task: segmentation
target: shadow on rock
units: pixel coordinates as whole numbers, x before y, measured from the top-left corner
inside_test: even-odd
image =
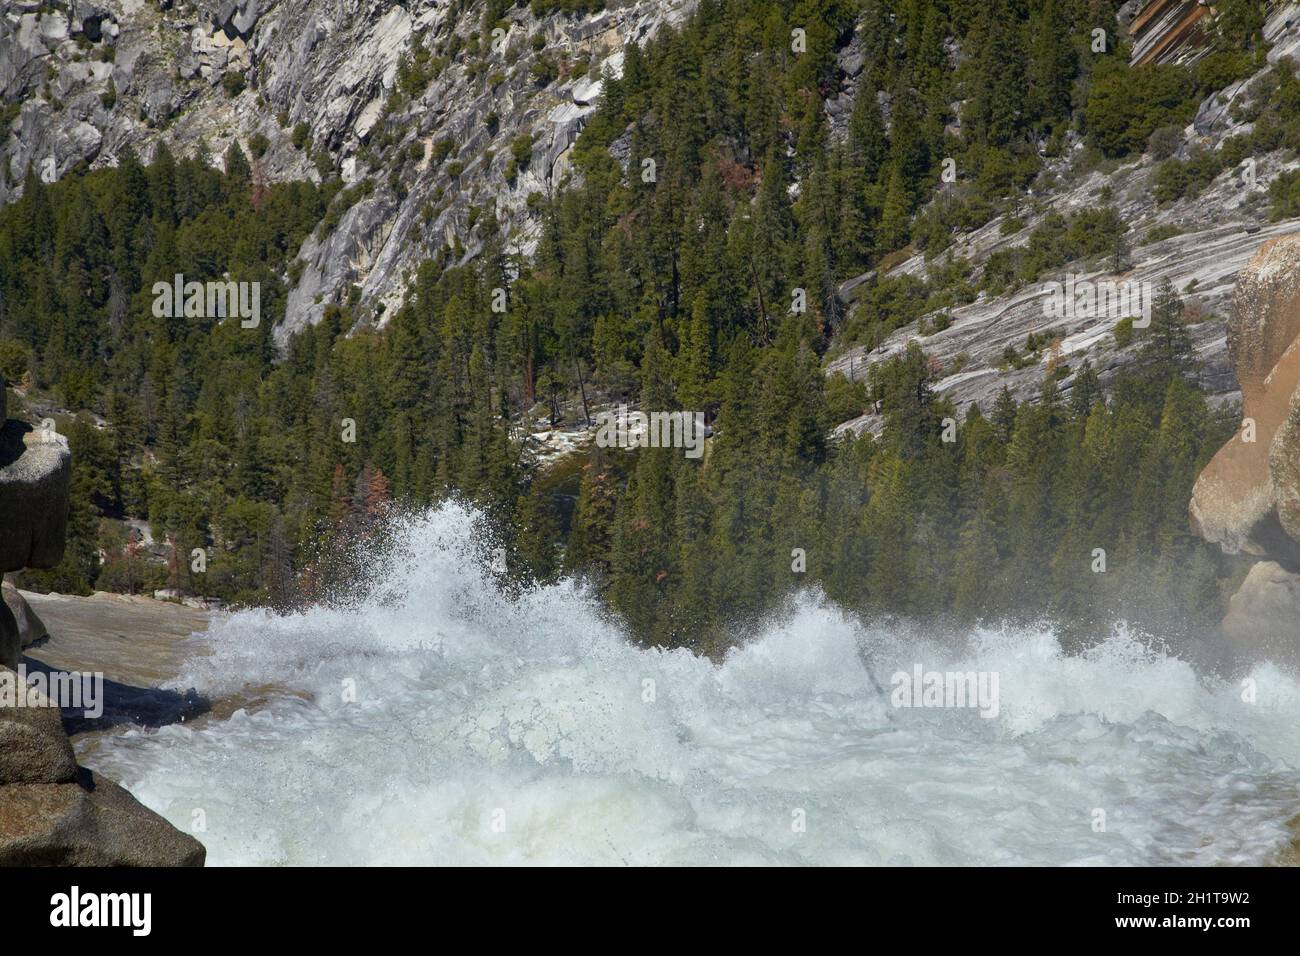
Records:
[[[124,725],[154,728],[191,720],[210,711],[211,702],[192,688],[183,692],[159,688],[135,686],[104,678],[102,688],[102,710],[98,717],[84,716],[84,710],[98,708],[63,708],[63,726],[69,735],[105,730]],[[50,681],[69,672],[52,668],[35,659],[26,656],[23,660],[29,676],[38,673],[45,675]]]

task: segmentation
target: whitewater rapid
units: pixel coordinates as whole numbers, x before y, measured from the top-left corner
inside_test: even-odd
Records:
[[[581,588],[566,582],[506,600],[479,558],[476,517],[450,504],[396,526],[393,549],[375,559],[356,606],[284,616],[252,610],[216,620],[173,687],[193,687],[214,700],[256,686],[267,705],[153,730],[130,729],[105,737],[85,762],[128,787],[138,798],[207,845],[209,864],[1247,864],[1273,861],[1289,847],[1300,800],[1300,681],[1270,664],[1228,680],[1200,676],[1190,664],[1147,647],[1121,630],[1084,656],[1066,656],[1049,628],[977,630],[957,649],[900,628],[866,628],[813,595],[716,664],[682,651],[649,650],[629,644]],[[890,675],[925,669],[997,673],[1000,706],[992,719],[970,709],[892,707]]]

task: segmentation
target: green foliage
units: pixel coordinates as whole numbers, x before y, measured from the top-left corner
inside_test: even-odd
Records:
[[[1000,292],[1010,287],[1034,281],[1045,272],[1078,260],[1101,257],[1111,260],[1112,266],[1127,253],[1127,226],[1116,210],[1110,206],[1094,209],[1085,209],[1067,218],[1054,211],[1033,231],[1026,246],[1000,250],[986,260],[982,286],[991,291]]]
[[[436,165],[444,162],[455,150],[455,143],[449,138],[441,138],[433,144],[431,155],[431,162]]]
[[[535,16],[542,17],[557,12],[569,15],[583,15],[604,9],[604,0],[530,0],[530,7]]]
[[[1090,140],[1107,156],[1122,157],[1142,149],[1156,129],[1171,125],[1183,126],[1192,119],[1198,101],[1194,79],[1184,68],[1173,65],[1149,65],[1131,68],[1121,60],[1108,57],[1099,64],[1093,74],[1085,107],[1087,129]]]
[[[412,99],[421,95],[431,82],[443,69],[443,61],[433,55],[427,47],[417,43],[399,58],[397,74],[397,89],[406,99]]]
[[[1183,130],[1176,126],[1164,126],[1155,130],[1150,136],[1147,146],[1147,152],[1157,161],[1166,160],[1183,145]]]
[[[243,92],[246,87],[246,79],[243,73],[235,70],[231,70],[223,74],[221,84],[223,89],[229,97],[233,99]]]
[[[521,169],[526,168],[531,158],[533,145],[533,135],[529,132],[523,132],[512,139],[510,146],[511,156],[517,167]]]
[[[1274,221],[1300,216],[1300,169],[1280,174],[1269,185],[1270,212],[1271,217]]]
[[[1261,32],[1266,20],[1265,4],[1259,0],[1217,0],[1215,6],[1216,16],[1213,26],[1228,50],[1238,50],[1254,46],[1259,41]]]
[[[21,199],[0,211],[0,298],[8,305],[0,319],[0,357],[7,373],[32,370],[32,387],[52,390],[70,407],[95,409],[113,421],[112,432],[74,425],[74,510],[69,546],[62,566],[40,578],[43,586],[84,593],[98,574],[98,513],[150,515],[161,541],[167,534],[206,535],[216,533],[224,503],[245,492],[255,472],[245,463],[229,469],[232,448],[239,455],[258,445],[257,435],[276,435],[276,419],[265,410],[264,381],[275,363],[269,330],[283,314],[285,293],[278,276],[324,210],[324,192],[305,182],[269,186],[255,206],[243,152],[232,146],[226,174],[197,159],[175,160],[164,147],[145,168],[128,151],[115,168],[72,176],[48,186],[29,175]],[[223,278],[260,283],[261,326],[252,330],[215,318],[162,319],[153,315],[153,282],[171,280],[178,271],[195,282]],[[283,492],[273,479],[261,487],[266,496]]]
[[[0,377],[10,382],[20,382],[30,366],[30,350],[21,342],[9,339],[0,340]]]

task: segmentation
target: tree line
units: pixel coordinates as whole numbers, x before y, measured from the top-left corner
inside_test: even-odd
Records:
[[[282,608],[327,596],[350,575],[337,546],[374,533],[391,506],[423,507],[452,495],[475,501],[500,529],[512,578],[523,585],[567,574],[587,578],[641,640],[714,652],[797,589],[815,585],[850,609],[969,620],[1049,613],[1090,624],[1118,612],[1141,619],[1211,621],[1232,568],[1187,532],[1186,503],[1195,473],[1232,427],[1204,402],[1172,289],[1138,345],[1144,358],[1104,396],[1092,370],[1051,369],[1038,402],[966,410],[949,442],[942,422],[957,415],[931,387],[942,371],[915,346],[856,383],[823,374],[826,357],[855,342],[871,342],[935,304],[969,300],[980,282],[1022,281],[1033,270],[1017,260],[987,277],[943,254],[953,235],[1012,209],[1073,132],[1100,156],[1142,147],[1147,136],[1185,114],[1204,84],[1251,66],[1249,43],[1216,54],[1210,66],[1130,69],[1114,37],[1096,53],[1092,28],[1112,25],[1113,4],[1092,0],[705,1],[681,28],[625,50],[622,77],[605,76],[601,103],[574,149],[580,179],[538,206],[540,241],[526,258],[489,213],[473,223],[482,252],[466,265],[446,248],[416,270],[404,304],[379,325],[352,294],[276,353],[269,329],[282,314],[302,238],[366,191],[340,182],[267,184],[237,145],[217,170],[205,155],[176,159],[162,147],[147,166],[126,153],[116,168],[78,172],[50,186],[29,175],[21,199],[0,212],[0,373],[103,416],[103,429],[82,415],[69,429],[77,461],[70,546],[63,565],[28,582],[65,591],[163,586]],[[705,411],[716,435],[700,462],[671,449],[598,449],[543,467],[529,448],[525,425],[541,416],[580,422],[592,403],[626,401],[651,409]],[[261,281],[263,323],[152,317],[150,287],[179,273],[198,279]],[[1114,222],[1102,243],[1064,222],[1046,231],[1038,267],[1114,250]],[[847,302],[837,291],[845,278],[887,267],[911,249],[931,256],[931,278],[919,286],[873,277]],[[1181,79],[1121,136],[1115,112],[1130,109],[1102,77],[1160,86],[1173,69]],[[147,564],[108,518],[143,517],[174,557],[164,568]],[[871,407],[883,409],[884,434],[832,440],[831,429]],[[852,102],[842,124],[827,108],[848,86]],[[187,558],[195,547],[212,554],[200,578]],[[941,182],[945,158],[956,159],[957,183]],[[1106,551],[1107,571],[1093,572],[1094,549]],[[343,419],[355,422],[355,442],[340,439]]]

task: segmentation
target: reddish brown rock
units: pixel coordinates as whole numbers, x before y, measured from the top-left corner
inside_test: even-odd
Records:
[[[1274,500],[1279,522],[1283,530],[1292,538],[1300,542],[1300,388],[1293,396],[1287,417],[1279,428],[1270,448],[1269,467],[1272,480]]]
[[[1265,244],[1239,277],[1228,327],[1229,352],[1242,389],[1244,418],[1254,426],[1252,430],[1243,429],[1220,450],[1198,478],[1189,507],[1194,528],[1206,539],[1219,544],[1227,553],[1246,553],[1300,568],[1300,538],[1287,531],[1298,527],[1291,504],[1286,505],[1286,524],[1278,509],[1279,501],[1291,502],[1298,487],[1287,464],[1293,459],[1294,432],[1285,428],[1300,381],[1300,252],[1300,236],[1287,236]]]
[[[1242,390],[1244,427],[1217,453],[1198,478],[1189,510],[1194,529],[1229,553],[1244,553],[1264,559],[1255,564],[1231,602],[1221,628],[1226,641],[1243,656],[1289,663],[1300,661],[1300,235],[1291,235],[1265,243],[1238,278],[1228,330],[1229,353]]]

